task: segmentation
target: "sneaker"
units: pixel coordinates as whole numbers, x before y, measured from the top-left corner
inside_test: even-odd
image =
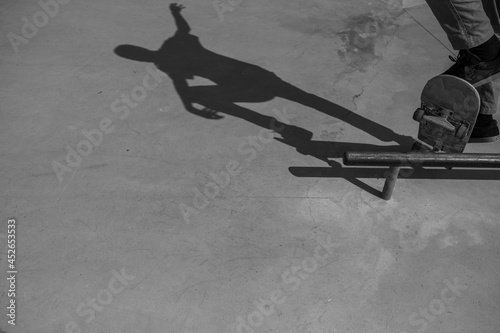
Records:
[[[467,50],[461,50],[456,58],[450,56],[449,58],[456,63],[446,71],[443,74],[453,75],[461,78],[467,81],[477,87],[492,81],[499,77],[500,77],[500,55],[492,61],[486,62],[481,61],[481,59]]]
[[[472,143],[476,143],[493,142],[500,139],[500,133],[497,121],[493,119],[491,115],[483,115],[479,114],[477,120],[470,137],[469,142]]]

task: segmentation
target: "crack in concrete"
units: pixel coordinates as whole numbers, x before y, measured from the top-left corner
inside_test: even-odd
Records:
[[[364,86],[361,87],[361,92],[357,94],[354,95],[352,99],[352,101],[354,105],[355,111],[359,110],[357,105],[356,100],[363,95],[364,91]]]
[[[315,225],[317,222],[312,213],[311,204],[311,199],[309,195],[309,192],[313,187],[318,185],[319,181],[320,180],[316,180],[316,183],[308,188],[306,192],[306,197],[308,201],[309,205],[308,206],[309,210],[309,214]]]
[[[140,132],[138,132],[138,131],[131,128],[127,120],[126,122],[126,127],[135,133],[140,136]]]

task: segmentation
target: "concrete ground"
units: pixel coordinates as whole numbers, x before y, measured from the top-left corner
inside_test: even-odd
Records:
[[[329,333],[500,332],[500,272],[499,172],[443,170],[402,174],[391,201],[379,199],[384,171],[343,166],[341,156],[347,150],[409,151],[418,126],[411,118],[426,80],[450,67],[451,46],[426,5],[403,9],[398,1],[382,0],[260,0],[182,1],[186,8],[174,18],[167,1],[38,1],[8,0],[0,5],[2,33],[0,99],[1,183],[2,299],[0,328],[6,332],[52,333],[73,332],[324,332]],[[500,153],[500,144],[469,144],[466,152]],[[15,261],[7,262],[9,231],[15,230]],[[6,308],[14,299],[15,309]]]

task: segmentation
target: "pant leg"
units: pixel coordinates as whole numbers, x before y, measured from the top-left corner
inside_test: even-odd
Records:
[[[500,96],[500,82],[492,82],[478,88],[478,91],[481,97],[482,102],[480,114],[492,114],[496,113],[497,108],[498,96]],[[483,6],[485,12],[489,18],[494,31],[497,35],[500,35],[500,0],[482,0]]]
[[[447,35],[450,42],[455,50],[469,49],[485,42],[493,36],[494,32],[490,19],[486,13],[483,6],[482,0],[426,0],[436,18]],[[483,0],[486,1],[495,1],[493,0]]]
[[[498,106],[498,98],[500,95],[500,82],[492,82],[478,88],[478,91],[481,97],[482,102],[480,114],[495,114]],[[482,0],[484,9],[486,13],[489,18],[495,34],[500,35],[500,0]]]
[[[498,35],[500,34],[500,0],[482,0],[484,9],[488,17],[489,17],[490,21],[495,33]]]
[[[480,114],[495,114],[497,110],[498,103],[498,97],[500,94],[500,85],[496,82],[491,82],[482,86],[477,89],[479,94],[481,98]]]

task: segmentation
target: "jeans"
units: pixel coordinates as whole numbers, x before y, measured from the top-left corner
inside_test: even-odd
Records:
[[[495,33],[500,34],[500,0],[426,0],[427,3],[446,34],[452,46],[456,50],[463,50],[478,46],[490,39]],[[494,114],[497,109],[497,101],[500,94],[500,87],[493,82],[479,87],[478,91],[482,99],[480,114]]]

